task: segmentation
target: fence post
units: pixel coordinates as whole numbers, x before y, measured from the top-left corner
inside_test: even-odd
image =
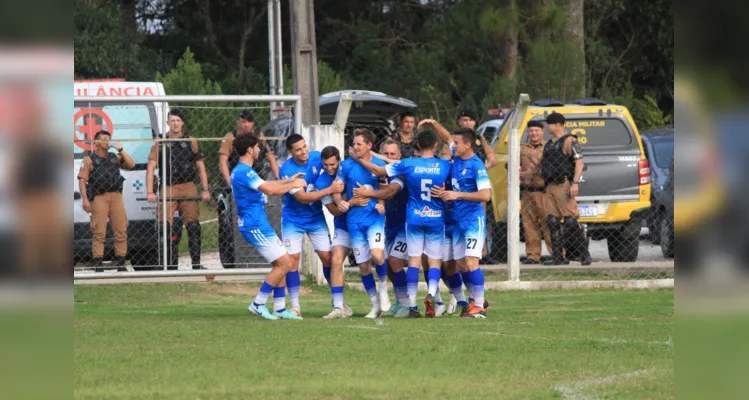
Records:
[[[508,234],[507,238],[508,242],[508,280],[516,282],[520,280],[520,263],[519,259],[520,249],[520,212],[519,208],[520,204],[519,170],[520,166],[520,139],[521,135],[520,130],[525,114],[529,104],[529,95],[520,93],[510,124],[508,146],[508,197],[507,208]]]

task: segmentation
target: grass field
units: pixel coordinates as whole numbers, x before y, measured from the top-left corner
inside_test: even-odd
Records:
[[[602,398],[653,399],[674,397],[673,290],[645,291],[564,291],[487,293],[492,304],[486,320],[464,320],[456,316],[413,320],[381,319],[380,323],[362,318],[369,308],[364,293],[347,290],[347,302],[355,311],[354,319],[320,320],[331,309],[328,290],[303,286],[301,299],[305,321],[264,321],[249,315],[246,309],[258,285],[219,282],[193,284],[75,285],[74,396],[81,399],[157,398],[162,399],[248,399],[252,398],[335,399],[495,399]]]

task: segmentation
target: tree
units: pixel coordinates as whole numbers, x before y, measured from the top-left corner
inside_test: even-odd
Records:
[[[156,81],[163,83],[166,93],[173,95],[183,94],[188,95],[210,95],[221,94],[221,88],[219,84],[207,79],[203,76],[201,65],[195,61],[193,52],[188,47],[174,69],[165,74],[156,73]]]

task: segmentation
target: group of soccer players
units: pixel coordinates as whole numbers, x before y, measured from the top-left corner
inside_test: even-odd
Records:
[[[436,317],[460,307],[464,318],[485,318],[484,276],[479,264],[486,231],[484,205],[491,197],[487,169],[474,152],[475,132],[469,128],[459,128],[451,134],[452,143],[441,143],[434,131],[423,131],[415,138],[418,158],[401,159],[398,144],[390,139],[383,144],[378,155],[371,150],[376,138],[370,130],[355,129],[350,157],[343,161],[339,150],[332,146],[310,152],[302,136],[294,134],[287,138],[286,146],[291,156],[281,167],[279,181],[263,181],[252,168],[259,155],[258,139],[251,135],[239,135],[233,144],[240,156],[240,162],[231,173],[231,182],[237,207],[239,232],[273,265],[257,296],[249,306],[249,311],[266,319],[302,319],[299,301],[299,263],[303,234],[308,236],[323,265],[324,275],[331,289],[333,310],[323,318],[348,318],[353,312],[344,302],[344,281],[343,262],[352,250],[372,307],[366,318],[376,318],[386,315],[402,318],[420,318],[417,294],[420,267],[424,269],[428,292],[423,301],[426,317]],[[268,222],[264,209],[265,195],[284,195],[282,213],[282,242]],[[451,307],[445,307],[439,292],[439,282],[442,278],[451,291]],[[332,239],[322,208],[323,204],[334,217],[334,234]],[[388,278],[392,282],[396,301],[391,305],[387,284]],[[286,310],[285,288],[288,288],[291,308]],[[267,306],[272,294],[274,299],[272,309]],[[469,296],[467,301],[463,289],[464,283]]]

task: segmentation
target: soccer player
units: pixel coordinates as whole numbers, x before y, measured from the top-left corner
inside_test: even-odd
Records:
[[[436,305],[435,297],[441,275],[442,251],[444,236],[444,202],[438,197],[432,197],[432,188],[443,187],[450,174],[450,161],[435,158],[437,135],[431,131],[423,131],[416,137],[420,158],[405,159],[386,166],[380,166],[361,158],[355,159],[377,176],[403,176],[409,194],[406,217],[406,234],[408,257],[407,288],[409,303],[409,317],[414,318],[420,317],[416,301],[419,273],[422,262],[422,254],[427,254],[429,267],[428,276],[428,293],[424,301],[426,317],[435,317]]]
[[[361,278],[368,295],[372,304],[372,310],[364,317],[373,319],[379,317],[389,310],[384,306],[389,306],[389,300],[386,283],[387,277],[387,267],[384,254],[385,241],[384,232],[384,205],[373,199],[368,200],[367,206],[350,208],[350,204],[342,199],[341,194],[334,194],[333,198],[338,208],[347,212],[347,227],[356,261],[359,265]],[[346,193],[349,199],[353,198],[353,188],[361,186],[375,190],[379,190],[379,178],[353,159],[349,158],[342,162],[338,177],[346,184]],[[384,166],[385,162],[372,156],[371,148],[375,140],[374,134],[369,129],[359,128],[354,130],[353,150],[356,156],[371,162],[379,166]],[[372,268],[370,260],[374,262],[380,283],[378,291],[372,272]]]
[[[479,264],[485,233],[486,218],[482,203],[491,200],[491,188],[486,167],[476,155],[473,150],[473,143],[475,139],[475,132],[469,128],[458,128],[453,134],[455,155],[453,163],[451,176],[452,190],[447,190],[443,187],[432,187],[432,195],[446,201],[454,200],[454,212],[455,228],[453,232],[453,250],[455,258],[461,271],[466,271],[471,281],[470,289],[474,302],[464,309],[460,316],[467,318],[486,318],[484,303],[484,276]]]
[[[284,180],[264,182],[251,167],[258,159],[260,151],[257,138],[251,135],[241,135],[236,138],[233,144],[239,155],[239,162],[230,175],[230,180],[237,207],[237,216],[238,229],[246,240],[255,247],[262,256],[271,264],[272,268],[266,277],[257,296],[248,308],[250,312],[267,320],[288,319],[300,319],[287,311],[274,315],[266,308],[266,301],[273,291],[274,287],[281,285],[285,276],[293,267],[293,261],[286,251],[282,243],[268,221],[264,207],[266,195],[279,195],[284,194],[296,188],[306,187],[306,182],[299,178],[302,174],[296,174]]]
[[[320,200],[334,217],[334,233],[332,244],[331,269],[323,271],[330,285],[334,310],[322,318],[329,319],[352,317],[352,311],[344,302],[344,279],[343,264],[351,248],[347,225],[346,213],[340,210],[333,201],[332,196],[327,195]],[[320,191],[325,190],[336,182],[343,183],[337,179],[341,159],[339,150],[333,146],[327,146],[321,151],[322,165],[323,169],[314,182],[314,189]],[[350,206],[366,206],[369,202],[368,198],[349,199]]]
[[[300,277],[298,269],[301,252],[303,236],[307,235],[320,259],[327,277],[329,275],[331,260],[331,242],[329,229],[322,210],[321,199],[325,196],[334,193],[340,193],[343,189],[343,183],[333,184],[322,190],[314,190],[314,181],[322,169],[321,156],[319,151],[310,152],[303,137],[298,134],[292,134],[286,140],[286,148],[292,156],[281,166],[280,175],[284,180],[295,174],[303,174],[306,184],[306,188],[295,188],[284,195],[282,210],[282,237],[287,250],[292,260],[292,270],[287,274],[286,279],[291,305],[291,314],[301,317],[299,298]],[[282,287],[279,292],[273,296],[277,313],[285,308],[285,299],[281,297],[283,293]]]
[[[404,267],[408,259],[406,235],[406,210],[408,199],[408,192],[403,181],[397,177],[391,179],[386,187],[376,191],[361,187],[353,188],[354,198],[373,198],[386,200],[386,206],[385,231],[388,272],[392,274],[391,279],[393,284],[396,302],[390,309],[386,315],[398,318],[405,318],[409,316],[409,307],[407,289],[407,275]],[[400,145],[392,139],[388,139],[381,145],[380,154],[389,160],[396,161],[401,159]]]

